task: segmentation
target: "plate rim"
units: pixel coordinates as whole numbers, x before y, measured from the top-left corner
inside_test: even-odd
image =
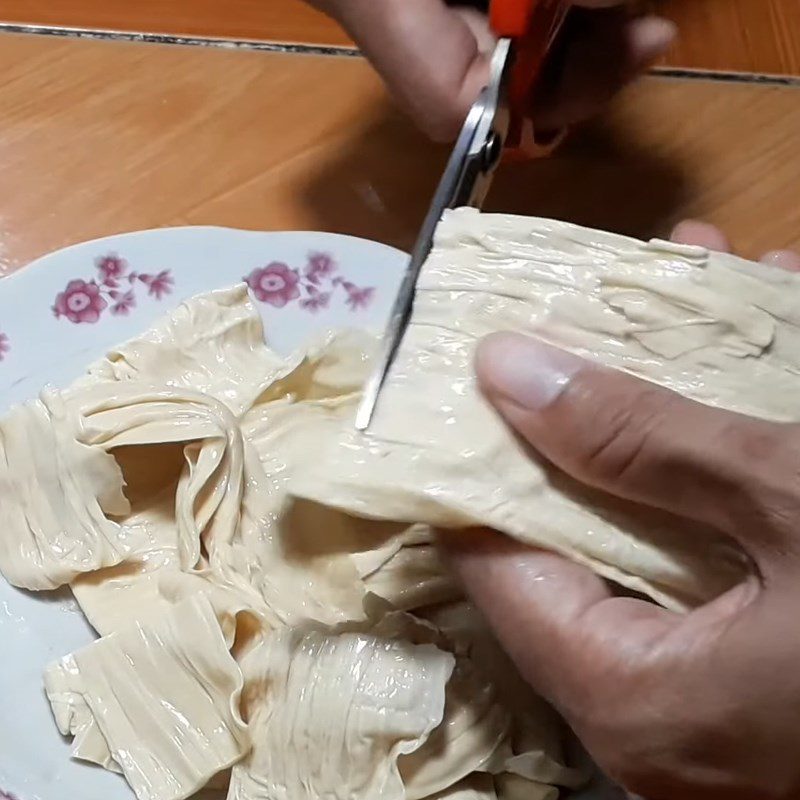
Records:
[[[3,285],[14,281],[21,275],[49,258],[91,245],[100,245],[105,242],[126,237],[148,234],[185,232],[218,232],[254,235],[273,235],[322,236],[329,237],[333,240],[362,242],[381,247],[410,259],[409,253],[402,249],[375,239],[343,233],[308,229],[288,230],[267,230],[217,225],[177,225],[129,230],[83,240],[54,249],[38,256],[0,277],[0,292]]]

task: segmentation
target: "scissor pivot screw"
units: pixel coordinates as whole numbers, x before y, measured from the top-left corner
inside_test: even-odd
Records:
[[[483,167],[484,171],[488,172],[494,169],[500,161],[502,153],[502,143],[500,138],[496,132],[493,131],[489,133],[483,149]]]

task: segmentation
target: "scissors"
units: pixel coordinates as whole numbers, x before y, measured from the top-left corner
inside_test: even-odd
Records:
[[[423,264],[431,252],[435,230],[445,210],[465,206],[481,208],[489,189],[496,168],[503,158],[511,160],[527,157],[535,144],[532,126],[527,112],[537,78],[567,15],[569,3],[564,0],[492,0],[489,9],[490,24],[498,39],[491,61],[489,81],[469,111],[423,223],[388,322],[379,359],[366,384],[355,422],[356,430],[366,431],[370,424],[384,383],[410,320],[417,281]]]

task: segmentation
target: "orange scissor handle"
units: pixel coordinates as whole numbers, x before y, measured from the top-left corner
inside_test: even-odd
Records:
[[[514,57],[508,90],[508,98],[511,116],[506,155],[513,159],[528,158],[543,149],[536,146],[530,116],[530,109],[536,84],[551,46],[565,18],[570,4],[564,0],[493,0],[490,4],[490,24],[495,34],[501,38],[511,38],[514,43]]]
[[[538,5],[537,0],[493,0],[490,5],[490,25],[495,34],[501,38],[520,39],[531,29],[531,19],[536,6]]]

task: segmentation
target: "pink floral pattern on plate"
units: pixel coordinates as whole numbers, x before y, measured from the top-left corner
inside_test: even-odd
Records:
[[[76,279],[70,280],[64,290],[57,294],[52,309],[57,319],[65,318],[75,324],[96,323],[108,309],[112,315],[127,315],[137,306],[137,290],[146,287],[148,295],[159,301],[172,292],[175,282],[169,269],[154,274],[137,272],[131,269],[127,261],[114,253],[96,258],[95,265],[97,276],[90,280]]]
[[[0,332],[0,362],[2,362],[9,353],[11,348],[10,343],[8,336],[4,333]],[[3,798],[0,795],[0,800]]]
[[[329,253],[312,252],[308,256],[306,264],[301,271],[281,262],[272,262],[263,267],[256,268],[243,278],[256,300],[280,309],[297,301],[300,308],[312,313],[329,308],[334,298],[341,298],[349,309],[354,312],[370,307],[376,292],[375,287],[360,287],[338,274],[340,267]]]
[[[285,263],[273,262],[264,267],[255,269],[243,279],[247,284],[258,301],[266,303],[278,308],[282,308],[292,301],[300,297],[301,293],[299,286],[300,277],[297,271],[290,269]]]

